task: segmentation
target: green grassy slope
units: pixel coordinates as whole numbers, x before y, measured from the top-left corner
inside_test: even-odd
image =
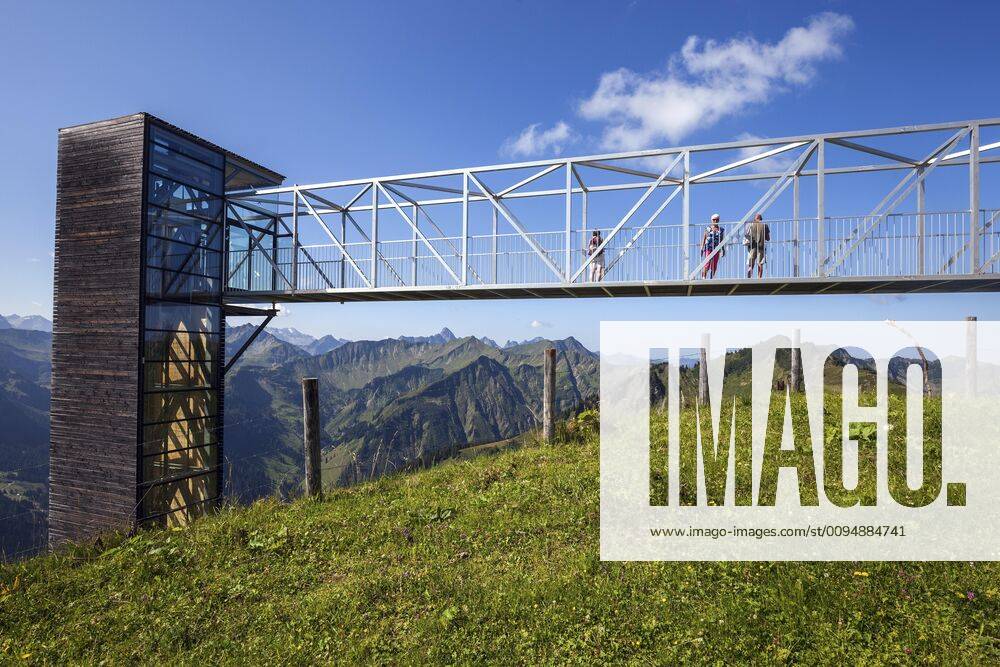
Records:
[[[535,444],[330,492],[324,502],[300,501],[288,506],[265,500],[248,508],[226,510],[185,530],[145,534],[122,542],[0,567],[0,662],[134,662],[280,664],[328,661],[421,664],[431,662],[533,664],[544,663],[645,664],[681,661],[848,663],[917,662],[985,664],[1000,661],[1000,566],[986,564],[838,563],[834,564],[670,563],[602,563],[598,556],[598,448],[596,434],[578,428],[552,447]]]

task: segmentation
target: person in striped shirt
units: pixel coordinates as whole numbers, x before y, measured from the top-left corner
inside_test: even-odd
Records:
[[[702,275],[703,279],[707,277],[714,278],[716,274],[720,258],[725,255],[725,249],[721,248],[724,236],[724,232],[719,223],[720,217],[718,213],[711,215],[711,224],[703,234],[701,242],[701,249],[703,257],[710,257],[704,266]],[[714,252],[716,248],[720,248],[718,252]]]

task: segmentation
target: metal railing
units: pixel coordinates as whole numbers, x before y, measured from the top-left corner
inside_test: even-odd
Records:
[[[885,216],[844,216],[824,218],[822,230],[814,218],[767,220],[771,240],[765,246],[764,278],[874,278],[944,276],[1000,272],[1000,210],[979,211],[978,255],[982,265],[973,268],[969,248],[970,224],[968,211],[896,213]],[[448,287],[462,285],[462,239],[458,237],[426,237],[437,256],[423,243],[396,240],[375,243],[378,260],[373,280],[372,243],[355,243],[300,246],[297,262],[293,262],[291,247],[229,251],[229,267],[238,267],[229,278],[228,289],[253,292],[299,292],[414,287]],[[506,286],[589,283],[594,276],[590,267],[572,283],[562,274],[557,276],[527,239],[534,242],[556,267],[570,266],[573,272],[587,260],[587,244],[595,228],[571,230],[568,249],[566,232],[558,231],[506,234],[468,236],[466,285]],[[701,246],[703,227],[689,229],[686,257],[683,225],[653,225],[643,228],[624,228],[604,247],[604,283],[713,280],[709,267],[692,275],[705,256]],[[746,279],[748,254],[738,222],[723,223],[724,241],[715,270],[715,280]],[[609,228],[597,228],[607,237]]]

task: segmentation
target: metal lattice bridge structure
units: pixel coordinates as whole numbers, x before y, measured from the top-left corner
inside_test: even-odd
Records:
[[[144,525],[178,525],[216,505],[224,492],[225,374],[275,314],[278,302],[686,295],[797,294],[1000,290],[999,175],[985,168],[1000,159],[1000,119],[809,135],[497,165],[305,185],[283,186],[285,176],[151,115],[142,113],[59,130],[56,212],[52,376],[49,537],[53,545]],[[234,350],[225,349],[227,316],[261,316],[264,322]],[[755,252],[766,236],[763,269],[748,278],[747,225]],[[710,215],[722,217],[721,229],[703,243]],[[768,233],[753,218],[760,213]]]
[[[797,293],[801,294],[989,290],[999,285],[1000,243],[995,227],[1000,211],[983,205],[993,193],[984,167],[1000,159],[1000,119],[980,120],[740,141],[644,151],[516,163],[313,184],[229,190],[226,203],[228,232],[226,299],[230,302],[332,301]],[[759,212],[769,229],[764,276],[747,278],[743,232]],[[706,254],[701,238],[712,212],[721,213],[724,242]],[[595,229],[602,233],[596,253],[587,246]],[[599,255],[603,260],[603,277],[591,266]],[[704,270],[710,262],[718,266],[714,277]]]

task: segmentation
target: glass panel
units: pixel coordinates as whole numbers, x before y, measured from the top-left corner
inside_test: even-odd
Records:
[[[231,251],[244,251],[249,249],[249,238],[245,230],[237,226],[232,226],[229,230],[229,246]]]
[[[219,342],[217,334],[204,334],[180,332],[169,332],[147,331],[145,335],[145,361],[180,360],[201,360],[208,361],[217,358]]]
[[[147,305],[145,311],[145,328],[150,329],[161,329],[176,330],[184,332],[210,332],[217,333],[219,329],[220,311],[219,306],[162,302]]]
[[[217,411],[217,392],[213,390],[201,390],[199,391],[180,391],[146,394],[145,399],[144,419],[145,423],[175,421],[215,416]]]
[[[160,174],[205,190],[212,193],[221,194],[223,185],[223,176],[221,171],[154,143],[150,147],[150,168]]]
[[[145,391],[151,391],[167,389],[198,388],[209,388],[215,385],[214,363],[197,361],[193,362],[185,361],[161,361],[157,362],[146,362],[144,370],[145,384]]]
[[[219,464],[218,384],[221,314],[220,301],[224,266],[221,254],[224,239],[222,190],[225,156],[155,126],[150,128],[148,195],[145,250],[146,292],[143,378],[143,431],[141,479],[148,484],[142,505],[144,516],[170,514],[153,520],[160,525],[180,524],[210,508],[218,494],[217,472],[203,473]],[[159,479],[186,475],[190,477],[156,485]],[[211,299],[212,305],[182,302]]]
[[[156,126],[151,124],[150,138],[153,142],[195,158],[201,161],[222,169],[225,163],[223,154],[199,145]]]
[[[151,173],[149,176],[148,191],[149,202],[156,205],[212,220],[218,220],[222,207],[222,199],[203,191]]]
[[[178,450],[190,447],[213,444],[217,443],[216,418],[205,418],[193,420],[150,425],[144,427],[143,455],[153,454]]]
[[[214,498],[218,495],[217,484],[217,476],[216,472],[212,472],[155,486],[147,490],[143,503],[145,516],[161,514],[167,512],[173,512],[182,508]],[[177,517],[167,520],[182,523],[198,512],[185,512]]]
[[[143,461],[143,479],[150,481],[180,475],[187,473],[209,470],[215,466],[217,448],[213,445],[187,449],[180,451],[172,451],[160,453],[145,457]]]
[[[166,240],[155,237],[147,237],[147,265],[167,269],[218,277],[221,273],[221,253],[209,249]]]
[[[223,234],[221,225],[209,222],[167,209],[150,206],[147,215],[148,233],[156,236],[181,242],[221,250]]]
[[[148,268],[146,290],[147,296],[158,297],[180,298],[188,300],[217,301],[219,293],[220,280],[208,277],[160,270],[153,268]]]

